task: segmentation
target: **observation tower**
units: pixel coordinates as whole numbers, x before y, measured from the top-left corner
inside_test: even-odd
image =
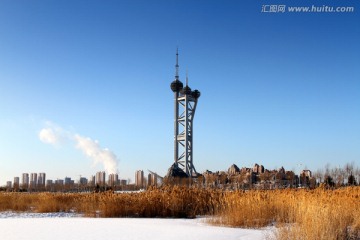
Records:
[[[185,88],[179,78],[178,49],[176,55],[175,76],[175,80],[170,84],[171,89],[174,93],[174,165],[182,170],[189,177],[193,177],[197,176],[197,173],[193,163],[193,122],[198,99],[200,96],[200,91],[196,90],[192,91],[188,84],[188,76],[186,76],[186,84]]]

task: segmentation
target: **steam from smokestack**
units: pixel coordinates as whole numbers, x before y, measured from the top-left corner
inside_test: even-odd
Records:
[[[50,122],[46,122],[47,127],[42,129],[39,133],[39,137],[42,142],[54,145],[55,146],[59,146],[66,142],[67,138],[69,138],[69,134],[61,128],[58,126]]]
[[[55,133],[53,129],[49,128],[45,128],[41,130],[39,134],[39,137],[42,142],[54,145],[58,145],[60,142],[59,136]]]
[[[64,130],[58,126],[51,123],[47,122],[47,127],[40,130],[39,134],[39,138],[42,142],[56,146],[60,145],[67,141],[75,142],[75,147],[83,152],[83,154],[92,159],[95,164],[101,163],[108,174],[119,172],[118,171],[118,160],[116,155],[110,150],[106,148],[101,148],[99,142],[90,138],[81,136],[81,135],[72,133]]]
[[[89,138],[83,137],[77,134],[73,137],[77,143],[76,148],[80,149],[85,155],[93,159],[95,164],[99,163],[103,164],[105,171],[109,173],[117,173],[117,158],[115,154],[108,149],[106,148],[102,149],[99,144],[98,141],[95,141]]]

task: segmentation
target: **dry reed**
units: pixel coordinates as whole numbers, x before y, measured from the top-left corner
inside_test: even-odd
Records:
[[[0,211],[68,212],[73,211],[92,217],[151,217],[192,218],[199,215],[213,216],[208,218],[211,223],[221,225],[252,228],[273,225],[277,225],[276,238],[281,239],[360,239],[360,187],[349,187],[335,190],[317,189],[313,190],[299,189],[275,190],[225,191],[217,189],[190,188],[177,186],[166,186],[161,188],[154,188],[144,192],[128,193],[115,193],[111,192],[97,193],[0,193]]]
[[[360,239],[360,187],[350,187],[335,190],[315,189],[317,190],[295,189],[264,191],[229,192],[224,195],[223,202],[223,210],[214,218],[209,221],[215,224],[226,225],[236,227],[262,227],[274,224],[278,227],[275,234],[277,239],[295,239],[299,240],[316,239],[322,240],[341,239]]]
[[[192,218],[198,215],[205,215],[214,214],[218,208],[219,200],[222,193],[222,190],[211,191],[204,189],[174,186],[170,187],[154,188],[144,192],[126,193],[115,193],[111,192],[97,193],[0,193],[0,211],[23,211],[46,212],[64,212],[75,211],[83,214],[87,216],[114,217],[164,217],[187,218]]]

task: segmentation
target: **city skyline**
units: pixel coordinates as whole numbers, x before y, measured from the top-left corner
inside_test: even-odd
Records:
[[[49,186],[60,185],[79,185],[96,187],[97,186],[101,187],[108,186],[108,187],[124,185],[132,185],[139,188],[144,188],[149,185],[153,185],[157,183],[158,177],[157,173],[149,171],[147,179],[144,176],[144,170],[135,170],[135,181],[133,182],[129,179],[120,179],[118,173],[112,173],[107,175],[105,171],[96,172],[94,175],[87,177],[80,175],[73,180],[71,176],[67,176],[63,178],[51,179],[47,178],[45,173],[22,173],[20,176],[22,177],[15,176],[12,182],[10,179],[6,181],[6,184],[2,185],[0,183],[0,187],[4,187],[18,191],[19,189],[31,191],[34,190],[41,190],[39,191],[49,190]]]
[[[315,170],[329,164],[333,167],[353,162],[360,166],[360,70],[358,66],[360,61],[359,2],[354,0],[338,3],[357,8],[351,13],[274,13],[262,12],[264,6],[260,2],[249,0],[239,2],[201,1],[160,1],[150,3],[143,1],[111,1],[104,3],[93,1],[52,2],[46,1],[0,2],[0,168],[0,185],[25,172],[44,172],[53,179],[69,176],[90,176],[95,172],[118,173],[121,179],[134,179],[135,169],[148,169],[164,176],[173,162],[173,93],[168,89],[175,76],[175,52],[179,47],[179,80],[185,82],[187,72],[191,88],[201,90],[201,97],[194,122],[194,164],[198,172],[224,170],[232,164],[251,166],[255,163],[266,165],[270,169],[286,168],[298,171],[299,167]],[[304,6],[304,1],[294,0],[287,5]],[[324,0],[310,4],[329,5],[333,3]]]
[[[232,164],[226,171],[211,171],[207,170],[199,175],[195,178],[190,178],[178,175],[169,174],[170,170],[165,177],[160,176],[156,173],[148,170],[147,177],[143,170],[136,170],[134,174],[136,179],[133,183],[130,179],[121,179],[118,174],[114,173],[107,175],[105,171],[101,171],[87,178],[83,176],[79,175],[77,180],[67,176],[63,179],[58,179],[54,180],[46,178],[46,173],[22,173],[21,182],[19,177],[14,177],[14,181],[7,181],[5,186],[0,186],[1,190],[12,191],[16,191],[39,192],[43,191],[56,192],[71,192],[75,191],[79,192],[96,192],[109,190],[116,191],[135,191],[147,188],[153,186],[161,186],[163,183],[168,184],[194,184],[198,186],[209,187],[230,188],[234,189],[243,188],[267,189],[280,188],[284,188],[305,187],[314,188],[323,184],[330,186],[338,186],[355,185],[359,183],[360,179],[360,168],[351,163],[346,164],[343,168],[331,168],[327,166],[320,171],[313,171],[309,169],[302,169],[298,172],[286,169],[282,167],[278,169],[268,169],[263,165],[255,163],[252,167],[237,166],[236,164]]]

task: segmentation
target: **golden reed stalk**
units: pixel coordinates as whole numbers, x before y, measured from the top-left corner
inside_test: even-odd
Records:
[[[97,193],[0,193],[0,211],[66,212],[73,211],[94,217],[155,217],[178,218],[193,218],[197,216],[209,216],[208,221],[213,224],[237,227],[255,228],[274,225],[278,228],[275,234],[277,239],[327,239],[360,239],[360,187],[349,187],[333,190],[319,188],[314,190],[298,189],[273,190],[226,191],[218,189],[193,188],[177,186],[167,186],[159,188],[152,188],[144,192],[126,193],[115,193],[111,192]]]

